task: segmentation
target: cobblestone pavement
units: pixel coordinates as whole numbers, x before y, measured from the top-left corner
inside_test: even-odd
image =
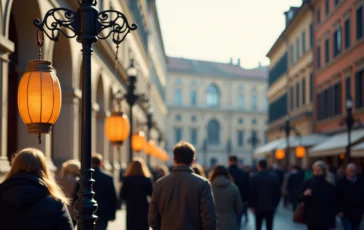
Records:
[[[305,230],[307,229],[304,225],[298,224],[293,223],[292,218],[292,212],[282,208],[279,208],[275,216],[274,223],[274,230]],[[122,210],[117,213],[117,218],[114,222],[110,222],[108,230],[125,230],[126,228],[125,214],[125,210]],[[241,230],[255,230],[254,217],[254,215],[250,213],[249,216],[249,220],[248,224],[244,225]],[[338,222],[338,224],[336,230],[343,230]],[[364,224],[363,224],[361,229],[359,230],[364,230]],[[262,230],[265,230],[265,226],[263,226]]]

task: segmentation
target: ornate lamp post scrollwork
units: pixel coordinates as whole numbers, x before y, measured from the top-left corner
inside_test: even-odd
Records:
[[[38,19],[34,20],[34,25],[39,29],[45,33],[47,37],[54,41],[58,41],[61,33],[68,38],[72,38],[77,37],[77,41],[82,44],[82,54],[83,58],[82,62],[82,110],[81,155],[81,166],[79,199],[76,204],[78,226],[78,230],[94,229],[94,224],[97,218],[94,214],[97,208],[97,202],[93,199],[94,193],[91,187],[94,181],[92,178],[93,169],[91,167],[91,132],[92,134],[91,123],[92,106],[91,97],[91,62],[92,44],[98,41],[98,39],[106,39],[111,36],[114,43],[118,45],[122,42],[130,31],[138,29],[135,24],[130,25],[125,15],[118,11],[110,10],[100,12],[94,7],[98,4],[96,0],[78,0],[79,8],[74,12],[65,8],[57,8],[49,10],[45,15],[43,22]]]

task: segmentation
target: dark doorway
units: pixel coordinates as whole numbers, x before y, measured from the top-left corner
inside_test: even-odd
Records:
[[[11,53],[9,57],[10,61],[9,63],[8,82],[8,111],[7,144],[7,156],[10,162],[12,157],[17,150],[17,141],[18,137],[17,133],[18,123],[17,119],[18,115],[17,102],[17,90],[19,81],[19,77],[16,68],[18,64],[18,58],[17,45],[18,43],[17,38],[17,34],[14,16],[11,13],[10,17],[9,34],[9,38],[14,44],[15,49],[13,53]]]

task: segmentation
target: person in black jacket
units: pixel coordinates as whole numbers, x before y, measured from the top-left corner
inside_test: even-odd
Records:
[[[260,160],[257,166],[259,173],[252,178],[251,185],[249,200],[249,205],[255,214],[256,226],[256,230],[261,230],[263,220],[266,219],[266,230],[273,230],[273,220],[275,211],[279,203],[281,195],[280,181],[276,174],[267,170],[267,162],[264,160]]]
[[[11,169],[5,177],[4,182],[0,184],[0,230],[26,229],[49,230],[55,230],[59,229],[66,230],[72,230],[74,229],[71,217],[66,206],[69,202],[58,185],[56,183],[48,168],[44,155],[39,149],[27,148],[22,150],[14,157]]]
[[[250,178],[248,173],[238,168],[238,158],[235,156],[230,156],[228,161],[229,165],[228,169],[229,173],[232,177],[236,186],[238,187],[241,197],[243,204],[243,209],[242,214],[238,214],[238,225],[240,228],[242,216],[243,214],[245,217],[245,222],[248,222],[248,217],[247,208],[248,204],[249,196]]]
[[[299,167],[295,165],[296,166],[293,166],[290,174],[288,177],[287,185],[286,186],[286,190],[288,193],[288,199],[289,201],[292,205],[293,212],[295,211],[298,205],[298,201],[297,200],[300,194],[300,191],[302,187],[304,180],[304,178],[301,172],[300,171]]]
[[[341,217],[343,226],[344,226],[345,230],[359,230],[361,220],[363,215],[364,209],[364,190],[363,181],[358,178],[357,173],[357,168],[355,164],[351,163],[346,166],[346,176],[339,180],[336,186],[337,198],[338,216]]]
[[[108,221],[114,221],[115,219],[117,207],[118,204],[113,179],[112,177],[106,174],[101,170],[103,158],[101,154],[93,153],[92,156],[92,168],[95,170],[93,174],[93,178],[95,181],[93,185],[93,190],[95,193],[94,198],[97,202],[98,206],[97,210],[95,214],[96,214],[98,218],[96,222],[96,230],[106,230],[108,225]],[[78,198],[77,194],[79,189],[79,183],[75,191],[74,201],[76,202]],[[78,201],[75,205],[80,205]]]
[[[126,201],[127,211],[127,230],[149,230],[148,219],[148,215],[149,203],[147,199],[149,197],[151,197],[153,188],[152,181],[152,176],[148,168],[142,159],[134,159],[130,164],[124,175],[124,180],[123,184],[121,188],[120,196],[120,200]]]
[[[313,166],[313,171],[314,177],[304,182],[304,184],[299,200],[304,202],[305,207],[304,216],[304,220],[309,230],[328,230],[335,229],[336,209],[336,203],[335,190],[333,185],[329,183],[328,172],[327,167],[325,163],[321,161],[316,161]]]

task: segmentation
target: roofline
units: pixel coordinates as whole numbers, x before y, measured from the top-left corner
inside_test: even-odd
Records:
[[[152,3],[152,7],[153,5],[152,9],[155,16],[156,21],[157,25],[157,31],[160,38],[159,40],[160,40],[161,45],[163,52],[166,63],[168,60],[168,56],[166,54],[164,43],[163,36],[162,36],[160,23],[157,9],[156,4],[156,0],[153,0]]]
[[[290,29],[292,28],[293,23],[295,23],[298,17],[298,15],[301,15],[304,9],[310,9],[309,4],[310,6],[310,3],[306,1],[302,3],[302,4],[299,8],[298,12],[296,13],[294,17],[288,24],[278,37],[275,42],[266,55],[266,57],[268,57],[269,58],[271,54],[277,47],[282,41],[285,37],[285,33]],[[307,8],[305,7],[306,5],[307,7]]]

